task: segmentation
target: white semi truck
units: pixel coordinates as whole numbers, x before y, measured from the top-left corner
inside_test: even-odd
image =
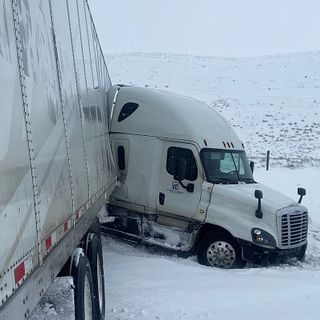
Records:
[[[112,195],[108,209],[111,222],[104,224],[103,229],[109,233],[138,239],[145,243],[154,244],[177,250],[197,253],[199,262],[206,265],[224,268],[242,267],[248,261],[260,264],[286,257],[296,257],[300,260],[304,259],[307,243],[308,219],[307,209],[300,204],[305,191],[302,187],[297,190],[300,197],[298,202],[255,181],[253,177],[253,163],[249,165],[243,145],[229,124],[212,108],[193,99],[162,91],[124,86],[113,86],[108,93],[110,121],[110,134],[120,183]]]
[[[74,276],[75,319],[104,319],[104,295],[103,264],[99,227],[96,216],[114,188],[116,181],[116,174],[110,147],[106,104],[107,92],[111,84],[96,32],[86,0],[0,0],[0,128],[1,132],[0,141],[0,320],[26,320],[49,286],[58,274]]]

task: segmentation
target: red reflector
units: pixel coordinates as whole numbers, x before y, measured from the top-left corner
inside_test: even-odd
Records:
[[[45,241],[46,249],[47,250],[51,248],[52,244],[52,239],[50,235]]]
[[[65,233],[68,229],[68,222],[65,222],[64,225],[64,231]]]
[[[79,220],[80,216],[79,212],[80,211],[76,212],[76,219]]]
[[[25,266],[23,261],[14,271],[15,284],[17,284],[25,275]]]

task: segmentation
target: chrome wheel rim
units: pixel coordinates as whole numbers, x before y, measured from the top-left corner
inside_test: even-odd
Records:
[[[87,278],[87,274],[85,277],[84,290],[84,298],[85,320],[91,320],[93,319],[92,308],[91,289],[88,277]]]
[[[234,263],[236,259],[236,253],[234,248],[230,243],[223,241],[215,241],[208,247],[207,252],[207,260],[210,266],[227,269],[231,268]]]

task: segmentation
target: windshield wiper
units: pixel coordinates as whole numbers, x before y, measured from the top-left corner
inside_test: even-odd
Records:
[[[257,183],[254,179],[250,178],[241,178],[239,181],[247,183]]]

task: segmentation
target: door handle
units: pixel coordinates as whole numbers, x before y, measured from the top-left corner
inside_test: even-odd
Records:
[[[159,201],[160,205],[164,205],[165,199],[165,194],[161,192],[159,194]]]

